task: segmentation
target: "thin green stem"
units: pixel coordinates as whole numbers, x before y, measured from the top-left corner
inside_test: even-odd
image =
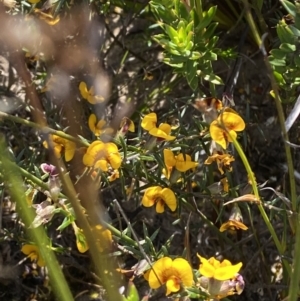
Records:
[[[21,124],[25,125],[29,127],[34,128],[43,132],[44,133],[48,133],[53,134],[65,139],[69,140],[87,147],[90,145],[87,141],[80,139],[74,137],[61,131],[52,129],[52,128],[46,126],[42,126],[34,122],[15,116],[0,111],[0,119],[2,116],[2,118]]]
[[[275,102],[278,116],[281,129],[283,137],[285,143],[284,144],[287,162],[289,176],[290,190],[292,207],[292,211],[296,212],[297,208],[297,196],[296,189],[294,172],[294,168],[291,151],[290,147],[288,143],[289,141],[289,137],[285,127],[285,119],[284,112],[279,95],[278,88],[276,81],[274,77],[271,65],[266,54],[264,54],[264,58],[267,69],[270,79],[274,97]],[[245,7],[245,15],[249,25],[255,38],[257,44],[261,49],[263,45],[262,41],[259,35],[251,13],[249,7],[247,0],[243,0]]]
[[[23,188],[23,182],[19,172],[18,166],[10,160],[6,150],[6,147],[3,136],[0,139],[0,160],[4,181],[7,189],[11,197],[17,204],[17,210],[25,225],[27,231],[35,242],[38,247],[47,266],[51,285],[58,300],[67,301],[74,300],[69,287],[65,279],[60,266],[56,258],[54,253],[49,246],[49,239],[47,236],[43,227],[39,227],[34,229],[28,229],[34,218],[34,213],[32,209],[28,207],[25,197],[25,192]]]
[[[249,178],[251,182],[253,191],[255,196],[258,200],[260,199],[259,192],[257,186],[255,177],[247,158],[240,145],[237,141],[238,140],[234,139],[231,135],[231,138],[233,141],[234,146],[240,157],[247,172]],[[258,206],[261,215],[271,235],[279,253],[282,257],[284,250],[271,223],[266,213],[262,204],[260,203]],[[290,277],[291,275],[291,269],[289,264],[284,258],[283,260],[283,264],[285,268],[289,275]]]

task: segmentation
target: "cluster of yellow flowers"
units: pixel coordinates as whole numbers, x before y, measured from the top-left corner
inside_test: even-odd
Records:
[[[142,199],[142,204],[146,207],[150,207],[156,204],[156,213],[163,213],[165,205],[172,211],[175,211],[177,207],[177,202],[176,197],[173,191],[169,188],[165,188],[158,186],[153,186],[145,190],[144,195]],[[190,156],[186,154],[180,153],[176,156],[171,149],[164,149],[164,161],[166,168],[163,172],[167,179],[169,179],[171,183],[176,182],[180,176],[180,172],[185,172],[196,167],[198,163],[192,161]],[[171,125],[165,123],[161,123],[157,128],[157,116],[155,113],[151,113],[144,116],[141,123],[142,128],[147,131],[152,138],[151,145],[154,146],[157,142],[170,141],[176,139],[176,136],[171,136],[170,134],[172,129]]]
[[[163,257],[156,261],[151,268],[145,275],[145,277],[148,281],[151,288],[156,289],[163,285],[166,285],[166,295],[173,293],[179,293],[186,289],[198,287],[200,293],[205,294],[209,300],[213,299],[218,300],[234,294],[241,294],[244,288],[244,281],[242,276],[238,273],[242,266],[241,262],[237,264],[233,265],[230,261],[226,260],[220,261],[213,257],[208,260],[197,254],[200,261],[199,271],[193,274],[193,270],[188,261],[182,258],[177,258],[173,260],[169,257]]]
[[[166,295],[180,293],[183,289],[196,288],[210,299],[220,299],[233,294],[239,294],[243,291],[244,283],[242,276],[238,274],[242,266],[242,262],[233,266],[229,260],[220,261],[213,257],[208,260],[198,255],[200,262],[199,270],[195,272],[187,260],[180,258],[173,259],[169,257],[163,257],[154,262],[150,270],[146,272],[145,277],[148,281],[151,288],[156,289],[162,285],[166,285]],[[234,110],[227,108],[223,109],[222,104],[219,102],[214,104],[213,115],[205,116],[211,118],[209,130],[214,145],[212,153],[206,160],[205,164],[216,162],[221,175],[225,174],[225,169],[230,171],[234,157],[225,152],[229,143],[236,139],[238,131],[242,131],[246,127],[243,120]],[[96,114],[90,114],[88,121],[89,128],[97,139],[88,146],[83,154],[82,161],[85,166],[104,172],[117,172],[122,163],[122,158],[117,145],[112,142],[103,142],[100,136],[104,134],[112,134],[113,130],[107,127],[105,120],[97,120]],[[172,150],[168,148],[163,148],[163,159],[165,167],[162,171],[164,178],[170,185],[181,181],[182,174],[197,167],[198,162],[194,162],[189,154]],[[141,204],[146,207],[155,206],[157,213],[163,213],[166,206],[173,212],[177,209],[178,203],[175,193],[166,185],[155,185],[145,189]],[[177,137],[171,135],[172,127],[169,123],[162,123],[157,126],[157,116],[154,112],[144,116],[141,122],[141,127],[151,136],[144,147],[149,150],[159,143],[173,141]],[[50,139],[57,157],[64,155],[67,162],[73,159],[76,149],[76,143],[61,137],[64,135],[52,135]],[[246,230],[247,228],[242,222],[241,213],[237,205],[234,205],[230,219],[220,227],[220,232],[234,228]],[[85,83],[81,83],[79,87],[82,97],[92,104],[102,101],[101,97],[95,95],[93,87],[88,89]],[[21,250],[33,260],[37,260],[39,266],[44,263],[35,246],[25,245]],[[126,118],[121,123],[121,132],[134,131],[134,126],[132,121]],[[80,252],[85,252],[89,247],[83,244],[78,246]],[[110,231],[103,229],[108,240],[112,240]],[[75,233],[79,235],[81,230],[75,227]],[[48,142],[44,142],[44,146],[48,148]]]
[[[240,117],[236,111],[228,107],[224,107],[220,100],[213,98],[198,100],[195,106],[198,110],[200,110],[206,122],[210,124],[209,129],[210,135],[212,139],[210,151],[211,155],[205,160],[204,164],[209,165],[215,162],[221,175],[224,175],[225,170],[232,171],[231,163],[236,159],[226,151],[230,142],[233,142],[237,137],[237,132],[243,131],[245,128],[245,121]],[[226,230],[234,231],[237,229],[246,230],[249,228],[243,224],[243,220],[241,212],[237,204],[235,204],[232,209],[229,220],[221,225],[220,230],[222,232]],[[229,192],[229,185],[226,177],[223,177],[220,182],[223,186],[224,192]]]

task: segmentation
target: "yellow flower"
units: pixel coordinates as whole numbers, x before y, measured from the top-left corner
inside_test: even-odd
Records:
[[[145,115],[143,119],[142,120],[141,124],[142,128],[148,131],[152,130],[151,129],[156,127],[157,119],[157,115],[155,113],[151,113],[146,115]]]
[[[228,142],[232,142],[231,136],[235,140],[237,136],[236,132],[239,131],[243,131],[245,127],[245,124],[243,120],[237,113],[232,110],[230,111],[226,111],[220,114],[217,120],[213,121],[210,126],[210,132],[211,138],[225,149],[226,149],[227,145]],[[230,133],[231,137],[229,135]]]
[[[35,245],[31,245],[27,244],[22,247],[21,251],[30,258],[31,261],[37,261],[37,265],[41,267],[45,266],[45,262],[41,256],[41,255],[37,246]]]
[[[142,200],[142,204],[146,207],[150,207],[156,204],[156,212],[159,213],[163,213],[164,211],[164,206],[167,205],[170,209],[171,211],[175,211],[177,207],[177,203],[176,198],[174,193],[171,189],[167,188],[163,188],[159,186],[156,186],[146,189]]]
[[[188,287],[192,286],[193,282],[193,276],[192,269],[188,262],[182,258],[177,258],[174,260],[168,257],[163,257],[154,263],[152,268],[149,273],[147,277],[148,278],[149,286],[153,289],[158,289],[161,285],[166,284],[167,292],[166,290],[166,295],[173,293],[178,292],[182,286],[182,285]]]
[[[164,123],[160,124],[158,129],[156,125],[157,121],[157,117],[155,113],[150,113],[144,117],[141,124],[142,128],[148,131],[150,135],[159,138],[163,140],[170,141],[175,139],[176,138],[175,136],[171,136],[169,135],[171,131],[171,125]]]
[[[64,153],[65,159],[67,162],[71,160],[74,156],[76,148],[76,144],[73,142],[56,135],[51,135],[50,138],[52,140],[56,157],[59,158],[61,157],[61,153]],[[48,148],[48,144],[46,140],[45,142],[44,140],[43,145],[46,148]]]
[[[120,167],[121,163],[122,160],[117,147],[114,143],[105,143],[101,141],[94,141],[88,148],[84,156],[83,157],[83,163],[87,166],[101,169],[103,171],[108,171],[109,165],[114,169],[118,169]]]
[[[97,122],[97,118],[95,114],[91,114],[89,117],[88,124],[90,129],[94,134],[96,136],[100,136],[103,134],[109,134],[113,133],[113,129],[108,127],[105,127],[106,122],[103,120],[101,120]]]
[[[221,231],[219,232],[223,232],[227,230],[234,230],[239,229],[244,230],[248,230],[248,227],[241,222],[242,221],[232,220],[228,220],[228,221],[222,224],[219,230]]]
[[[221,174],[224,174],[224,167],[230,171],[232,170],[232,167],[230,165],[231,162],[235,161],[234,157],[228,154],[222,154],[216,153],[208,157],[204,163],[204,164],[208,165],[214,162],[218,163],[217,164],[217,166]]]
[[[222,281],[227,280],[234,278],[241,268],[242,267],[242,263],[241,262],[235,265],[232,265],[232,263],[226,259],[221,262],[216,259],[212,257],[208,260],[202,257],[198,254],[197,253],[198,259],[199,257],[201,263],[199,269],[200,273],[204,276],[210,278],[214,278],[214,279]]]
[[[93,86],[92,86],[89,91],[85,82],[80,82],[79,89],[82,97],[88,101],[88,102],[92,104],[101,103],[104,101],[104,98],[100,96],[95,95],[94,88]]]
[[[164,149],[164,160],[165,164],[168,168],[169,170],[169,167],[175,167],[178,171],[183,172],[185,172],[190,169],[195,168],[198,164],[198,162],[194,162],[192,161],[190,156],[189,155],[180,153],[176,156],[174,154],[171,150],[167,149]]]
[[[199,285],[201,289],[209,295],[209,299],[206,300],[219,300],[235,294],[239,295],[243,292],[245,285],[243,278],[240,274],[238,274],[233,278],[229,280],[222,281],[216,280],[213,278],[208,278],[204,276],[200,277],[197,284]]]
[[[249,229],[248,228],[247,226],[243,224],[243,217],[240,209],[236,202],[232,208],[230,215],[229,220],[221,225],[220,229],[220,233],[221,232],[228,230],[233,232],[238,229],[245,230]]]

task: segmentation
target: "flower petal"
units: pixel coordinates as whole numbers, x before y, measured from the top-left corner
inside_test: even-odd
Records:
[[[215,269],[215,267],[206,259],[197,254],[198,258],[199,258],[201,263],[199,268],[201,275],[202,275],[209,278],[214,277]]]
[[[100,159],[98,160],[93,164],[95,169],[99,169],[105,172],[108,171],[108,162],[104,159]]]
[[[66,162],[67,162],[73,159],[75,152],[76,148],[76,144],[74,142],[66,140],[65,145],[65,158]]]
[[[244,230],[248,230],[248,227],[241,222],[236,220],[228,220],[228,221],[222,224],[219,230],[221,231],[219,232],[224,232],[224,231],[232,229],[232,228]]]
[[[177,207],[177,202],[176,197],[174,193],[171,189],[167,188],[163,188],[160,194],[160,195],[163,200],[164,200],[165,204],[169,207],[171,211],[175,211]]]
[[[85,82],[80,82],[79,88],[81,95],[84,99],[87,99],[89,95],[89,93],[87,89],[87,86]]]
[[[152,186],[154,187],[150,187],[145,190],[144,195],[142,201],[143,206],[148,207],[150,207],[154,205],[156,201],[156,199],[162,189],[160,186]]]
[[[176,169],[181,172],[186,172],[187,170],[195,168],[198,164],[199,163],[195,162],[191,161],[191,157],[189,155],[185,155],[185,157],[184,158],[184,154],[180,153],[176,158]]]
[[[161,138],[167,141],[170,141],[175,139],[176,138],[175,136],[171,136],[167,134],[162,130],[158,128],[154,127],[156,128],[152,128],[149,132],[149,134],[155,137]]]
[[[164,274],[166,270],[170,269],[172,266],[172,259],[168,257],[164,257],[162,258],[161,258],[153,264],[153,267],[149,274],[149,279],[148,277],[149,285],[150,287],[154,289],[158,288],[159,287],[167,281],[168,280],[164,278]]]
[[[227,266],[218,268],[215,273],[214,278],[218,280],[225,281],[223,280],[228,280],[235,277],[237,273],[238,273],[242,266],[242,264],[241,262],[235,265]]]
[[[164,149],[163,153],[164,155],[164,161],[166,166],[169,167],[174,167],[176,163],[176,161],[175,157],[173,153],[170,149]]]
[[[95,134],[96,125],[97,119],[95,114],[91,114],[89,117],[88,122],[89,129]]]
[[[84,165],[92,167],[96,161],[99,157],[100,160],[102,156],[102,159],[105,155],[105,144],[101,141],[94,141],[88,148],[86,151],[85,155],[83,157],[83,161]]]
[[[192,269],[188,261],[182,258],[176,258],[173,262],[172,266],[177,272],[183,284],[188,287],[192,286],[193,282],[193,274]]]
[[[219,122],[224,125],[227,129],[237,131],[243,131],[245,128],[245,123],[244,121],[239,115],[232,112],[223,112],[218,118]]]
[[[149,131],[153,128],[156,127],[157,120],[157,116],[156,113],[151,113],[146,115],[145,115],[143,119],[142,118],[141,127],[144,129],[148,131]]]
[[[159,198],[157,202],[156,203],[156,212],[159,213],[163,213],[165,209],[164,206],[165,208],[165,204],[163,200]]]
[[[226,149],[227,145],[227,136],[225,131],[218,125],[218,121],[216,120],[210,124],[210,129],[209,129],[211,137],[215,142],[222,146],[223,149]]]
[[[161,123],[158,128],[158,129],[162,130],[165,134],[169,135],[171,131],[172,128],[170,127],[172,126],[166,123]]]
[[[110,153],[108,156],[108,160],[113,169],[117,169],[121,166],[122,160],[120,155],[119,152],[117,153]]]
[[[178,292],[180,288],[180,283],[179,283],[177,278],[174,276],[170,276],[172,277],[169,277],[166,283],[166,289],[167,287],[166,296],[174,292]]]

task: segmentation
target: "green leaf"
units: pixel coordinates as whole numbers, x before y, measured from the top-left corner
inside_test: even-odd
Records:
[[[202,57],[202,59],[210,61],[214,61],[217,60],[217,54],[211,51],[207,51]]]
[[[276,80],[280,85],[282,85],[286,84],[286,83],[283,76],[281,76],[283,75],[275,71],[273,73]]]
[[[196,90],[198,86],[197,69],[198,63],[197,61],[189,60],[188,60],[185,66],[185,74],[188,82],[190,86],[193,90]]]
[[[300,30],[296,28],[296,27],[291,25],[290,27],[289,25],[289,27],[292,32],[296,37],[300,37]]]
[[[294,57],[294,62],[296,66],[300,67],[300,59],[299,55],[295,56]]]
[[[178,36],[178,34],[176,30],[171,26],[170,26],[167,24],[164,25],[165,30],[169,36],[171,40],[175,40],[173,39]]]
[[[284,60],[286,57],[286,52],[281,50],[282,49],[274,49],[270,51],[270,52],[274,59]]]
[[[281,42],[284,43],[294,44],[295,42],[294,34],[293,33],[289,27],[284,21],[280,21],[278,24],[276,29],[277,31],[278,36]]]
[[[201,56],[200,52],[194,51],[190,54],[192,55],[188,58],[191,60],[199,60],[197,59],[201,58],[202,54]]]
[[[292,3],[288,1],[282,0],[281,0],[281,4],[282,4],[289,14],[290,14],[294,17],[296,17],[296,6]]]
[[[286,66],[286,61],[283,59],[277,59],[271,56],[269,58],[270,63],[274,66]]]
[[[187,35],[186,37],[186,32],[184,27],[180,27],[178,31],[178,33],[179,41],[182,42],[186,41]]]
[[[216,22],[212,23],[207,27],[207,28],[205,32],[202,36],[203,39],[209,39],[213,36],[214,32],[218,25],[218,23]]]
[[[159,228],[157,229],[156,229],[152,235],[150,237],[151,241],[154,241],[158,234],[160,230],[160,228]]]
[[[283,51],[287,52],[285,53],[290,53],[296,51],[296,46],[294,44],[282,43],[279,48]]]
[[[70,220],[70,217],[65,217],[62,223],[56,230],[61,231],[70,225],[74,220],[72,217]]]
[[[208,11],[204,11],[203,14],[203,19],[201,23],[202,26],[207,27],[212,21],[214,17],[217,10],[217,6],[212,6]]]
[[[223,81],[222,80],[219,76],[212,74],[207,74],[204,76],[204,80],[206,80],[214,84],[221,85],[223,85]]]
[[[211,23],[213,19],[216,12],[217,7],[216,6],[212,6],[207,12],[203,12],[203,16],[199,16],[199,25],[198,23],[195,29],[195,33],[200,34],[203,30],[205,28]]]
[[[186,46],[185,48],[186,52],[188,50],[189,51],[193,48],[194,44],[192,41],[189,41]],[[190,56],[190,53],[187,55]]]
[[[186,33],[189,34],[189,32],[193,31],[194,23],[192,20],[190,23],[186,25]]]
[[[123,300],[126,301],[139,301],[139,295],[137,290],[134,284],[130,281],[128,284],[127,299],[124,295],[123,298]]]

